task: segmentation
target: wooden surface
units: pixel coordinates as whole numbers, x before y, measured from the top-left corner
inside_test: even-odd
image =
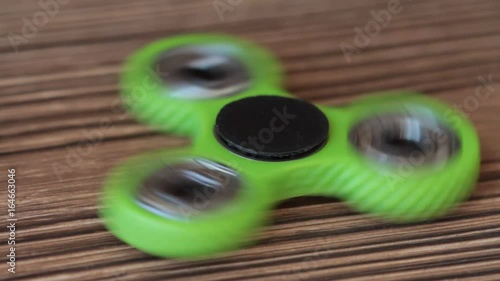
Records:
[[[500,82],[500,2],[496,0],[401,0],[402,9],[348,64],[339,46],[342,41],[353,45],[356,27],[363,27],[373,19],[369,11],[387,9],[389,0],[339,1],[321,0],[293,1],[244,0],[220,20],[211,0],[143,0],[72,1],[60,6],[59,12],[14,52],[8,38],[9,33],[22,34],[23,17],[32,20],[34,14],[42,10],[35,1],[1,0],[0,6],[0,156],[2,219],[6,212],[5,176],[9,167],[17,169],[17,274],[8,274],[6,267],[6,232],[2,225],[0,280],[332,280],[346,278],[353,280],[500,280],[500,84],[490,83],[493,94],[468,113],[479,131],[482,143],[482,162],[480,179],[472,198],[450,215],[431,223],[411,225],[391,225],[354,212],[336,200],[317,198],[302,198],[283,203],[273,214],[274,224],[262,230],[257,245],[217,258],[195,262],[152,258],[122,243],[105,230],[96,214],[102,179],[110,168],[131,155],[157,148],[188,145],[187,140],[153,132],[113,106],[118,96],[117,77],[123,59],[134,50],[153,40],[174,34],[194,32],[225,32],[246,37],[270,48],[284,63],[287,75],[286,87],[299,97],[331,105],[342,104],[365,92],[398,88],[424,91],[451,104],[462,105],[471,99],[480,83],[478,77],[490,77]],[[103,139],[90,145],[88,134],[102,134]],[[58,179],[53,165],[69,166]],[[99,129],[102,120],[111,120],[113,126],[108,129]],[[88,145],[85,154],[74,153],[80,145]]]

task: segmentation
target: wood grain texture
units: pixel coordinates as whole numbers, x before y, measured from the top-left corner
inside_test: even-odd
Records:
[[[130,156],[153,149],[188,145],[187,140],[151,131],[114,106],[118,98],[117,79],[123,59],[134,50],[155,39],[182,33],[201,32],[224,32],[248,38],[270,48],[282,61],[286,71],[286,87],[299,97],[329,105],[343,104],[364,93],[390,89],[404,89],[424,91],[451,104],[465,105],[480,84],[478,77],[491,75],[494,81],[500,82],[500,2],[495,0],[401,0],[402,12],[392,16],[391,23],[348,63],[338,45],[342,42],[353,43],[356,27],[364,27],[372,18],[369,12],[386,9],[389,0],[353,1],[308,0],[244,0],[220,21],[211,0],[143,0],[72,1],[61,6],[57,14],[14,53],[8,38],[11,33],[22,34],[23,17],[30,19],[42,8],[33,0],[0,0],[0,177],[4,178],[7,168],[16,167],[18,184],[17,274],[11,275],[6,272],[6,235],[2,226],[0,280],[386,280],[500,280],[500,83],[489,84],[495,92],[474,110],[467,111],[479,132],[482,144],[482,163],[480,180],[472,197],[451,214],[434,222],[408,225],[393,225],[354,212],[341,202],[322,198],[297,198],[281,204],[272,214],[274,223],[259,233],[257,245],[215,258],[201,261],[158,259],[144,254],[122,243],[105,230],[96,214],[102,180],[110,168]],[[102,133],[103,139],[90,147],[89,153],[77,159],[70,159],[71,151],[88,142],[87,134]],[[74,161],[71,170],[59,177],[54,173],[53,164]],[[113,127],[101,130],[100,123],[110,119]],[[0,198],[6,198],[3,180]],[[2,202],[2,219],[6,212]]]

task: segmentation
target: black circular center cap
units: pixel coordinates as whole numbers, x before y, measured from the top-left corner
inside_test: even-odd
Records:
[[[275,96],[256,96],[235,101],[223,107],[219,113],[216,120],[215,133],[221,142],[229,149],[238,154],[249,158],[270,161],[282,161],[302,158],[321,148],[328,138],[329,122],[325,115],[314,105],[302,100]]]

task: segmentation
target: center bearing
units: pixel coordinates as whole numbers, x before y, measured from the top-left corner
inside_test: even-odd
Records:
[[[285,161],[306,157],[319,149],[327,142],[329,130],[329,123],[324,113],[315,106],[303,100],[276,96],[258,96],[241,99],[223,106],[216,119],[215,135],[226,148],[239,155],[252,159],[268,161]]]

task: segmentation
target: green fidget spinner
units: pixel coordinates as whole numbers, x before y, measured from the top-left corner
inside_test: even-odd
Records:
[[[341,107],[318,106],[293,97],[282,88],[279,64],[268,52],[246,41],[222,35],[188,35],[161,40],[144,47],[128,59],[121,81],[123,98],[128,108],[139,120],[161,131],[193,138],[192,146],[184,148],[169,148],[137,156],[114,169],[104,185],[101,214],[109,230],[122,240],[150,254],[165,257],[203,257],[243,246],[267,220],[270,211],[277,202],[288,198],[307,195],[331,196],[343,200],[356,210],[396,222],[412,222],[426,220],[442,215],[470,194],[477,178],[480,160],[480,149],[477,134],[466,117],[444,104],[423,95],[400,92],[379,93]]]

